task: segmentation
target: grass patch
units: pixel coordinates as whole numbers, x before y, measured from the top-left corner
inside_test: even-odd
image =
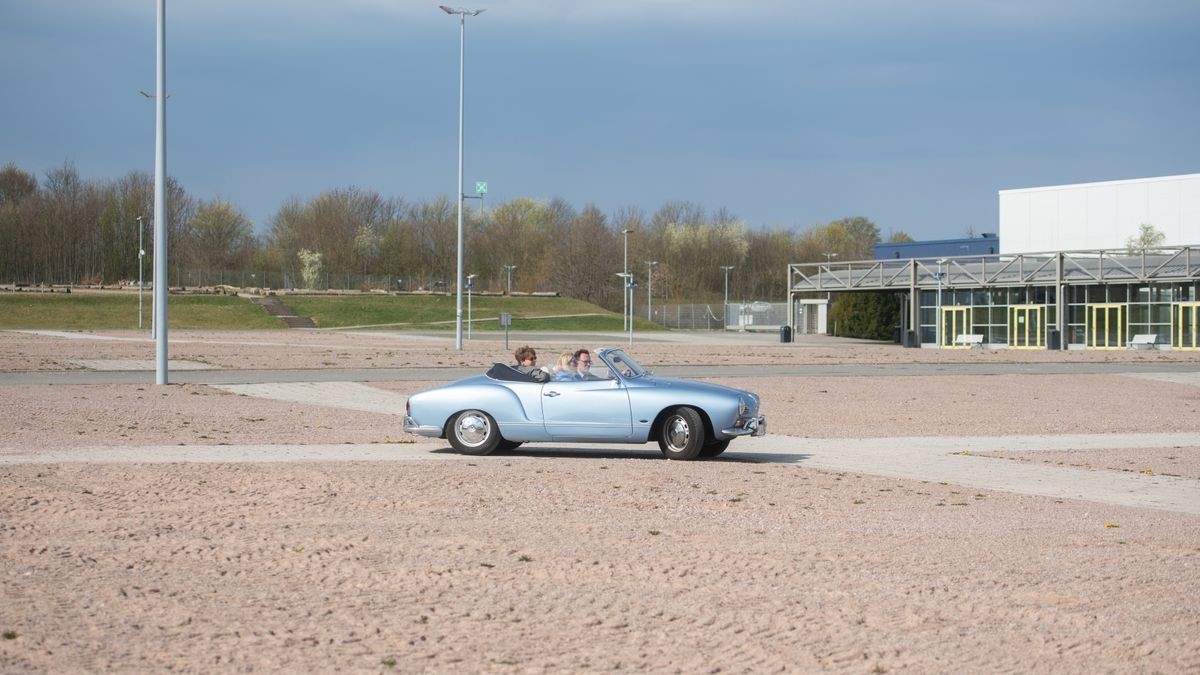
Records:
[[[76,293],[46,294],[18,293],[0,295],[0,328],[62,329],[73,330],[106,329],[138,329],[138,299],[136,293],[119,292],[109,293]],[[283,324],[246,299],[233,296],[217,295],[209,296],[173,295],[168,298],[168,327],[182,329],[243,329],[282,328]],[[152,303],[151,293],[146,293],[144,300],[144,328],[148,331],[151,325]]]
[[[425,329],[454,327],[457,299],[452,295],[411,295],[379,296],[283,296],[282,300],[300,315],[311,317],[319,327],[328,328],[355,326],[385,326],[390,329]],[[513,330],[559,330],[622,331],[622,317],[591,303],[572,298],[546,297],[473,296],[471,304],[472,331],[503,331],[498,319],[501,312],[511,313]],[[666,330],[657,324],[635,319],[635,331]],[[464,325],[468,318],[467,303],[464,297],[463,317]]]
[[[279,296],[300,315],[311,317],[319,327],[379,326],[391,329],[454,330],[456,298],[452,295]],[[16,293],[0,295],[0,328],[83,330],[138,328],[138,301],[136,292],[84,292],[50,294]],[[499,314],[507,311],[512,317],[511,330],[621,332],[622,316],[593,304],[572,298],[547,297],[474,296],[471,304],[472,332],[500,333]],[[279,329],[284,324],[245,298],[222,295],[171,295],[168,302],[169,326],[173,329]],[[635,317],[635,332],[666,331],[663,326]],[[146,292],[143,309],[145,330],[151,328],[152,295]],[[464,298],[464,329],[468,316]]]

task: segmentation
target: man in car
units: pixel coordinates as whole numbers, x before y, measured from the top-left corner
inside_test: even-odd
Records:
[[[577,370],[577,379],[582,380],[597,380],[601,378],[591,374],[590,370],[592,363],[592,356],[588,349],[580,349],[573,354],[572,361]]]
[[[537,382],[547,382],[550,378],[549,374],[536,365],[537,357],[536,351],[532,347],[526,346],[521,346],[514,352],[514,356],[518,364],[514,369],[524,374],[529,375]]]

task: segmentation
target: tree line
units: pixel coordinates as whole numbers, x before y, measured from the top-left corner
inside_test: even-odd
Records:
[[[621,273],[627,241],[629,268],[642,289],[652,268],[655,301],[712,302],[724,297],[725,266],[729,266],[730,300],[778,300],[786,296],[788,263],[825,262],[831,253],[840,261],[870,259],[881,236],[878,226],[865,217],[852,217],[790,230],[755,230],[724,209],[711,212],[688,202],[668,202],[649,215],[637,209],[621,209],[607,215],[591,204],[578,209],[561,199],[543,201],[518,197],[482,212],[468,204],[465,217],[465,273],[474,274],[476,290],[504,291],[511,273],[513,291],[552,291],[612,308],[621,306]],[[390,289],[453,288],[456,268],[457,212],[453,198],[411,201],[353,187],[334,189],[307,199],[292,198],[278,209],[260,235],[240,208],[224,199],[197,200],[173,179],[167,181],[169,250],[168,273],[173,286],[196,270],[250,271],[263,274],[271,286],[344,286],[343,279]],[[69,162],[46,172],[41,180],[10,162],[0,170],[0,283],[113,284],[138,279],[138,216],[142,216],[147,276],[153,251],[153,176],[136,170],[114,180],[85,180]],[[912,241],[904,232],[892,232],[888,241]]]

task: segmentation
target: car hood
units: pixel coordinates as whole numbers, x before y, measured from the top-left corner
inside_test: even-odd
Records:
[[[683,380],[649,375],[637,378],[631,382],[646,386],[657,388],[672,388],[677,387],[686,388],[693,391],[704,391],[713,393],[738,394],[754,395],[750,392],[722,385],[695,380]]]

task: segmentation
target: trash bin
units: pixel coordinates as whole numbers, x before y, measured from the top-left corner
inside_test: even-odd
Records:
[[[1048,328],[1047,331],[1046,341],[1048,350],[1061,350],[1061,332],[1053,328]]]
[[[787,325],[780,326],[780,343],[788,343],[792,342],[792,330],[791,326]]]
[[[909,330],[904,333],[904,341],[903,346],[906,348],[912,348],[919,347],[917,340],[915,331]]]
[[[892,339],[893,343],[900,344],[902,340],[902,330],[900,326],[895,326],[893,330],[893,337]]]

